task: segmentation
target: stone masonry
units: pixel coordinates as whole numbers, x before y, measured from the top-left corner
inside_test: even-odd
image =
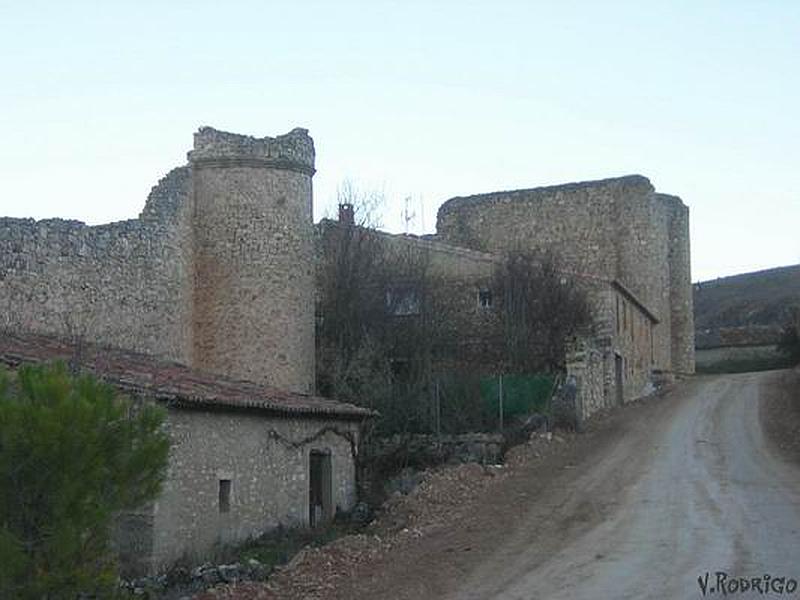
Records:
[[[454,198],[440,206],[437,225],[437,238],[445,242],[496,253],[521,249],[555,251],[567,269],[577,275],[619,282],[652,313],[657,321],[653,330],[654,369],[683,375],[694,372],[694,343],[690,269],[688,210],[679,198],[656,193],[647,178],[636,175],[612,179]]]
[[[196,135],[188,165],[173,170],[154,187],[138,219],[92,227],[76,221],[0,218],[0,328],[52,333],[133,349],[225,375],[267,383],[300,392],[312,392],[314,379],[313,282],[311,180],[314,170],[314,144],[304,129],[274,138],[254,138],[203,128]]]

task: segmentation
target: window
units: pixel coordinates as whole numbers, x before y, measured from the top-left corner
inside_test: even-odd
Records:
[[[395,316],[401,316],[416,315],[420,314],[420,299],[418,291],[415,286],[395,286],[387,290],[386,295],[386,308],[388,313]]]
[[[482,288],[478,290],[478,304],[479,308],[486,309],[492,308],[493,300],[492,291],[487,288]]]
[[[219,479],[219,513],[226,513],[230,511],[231,499],[231,479]]]

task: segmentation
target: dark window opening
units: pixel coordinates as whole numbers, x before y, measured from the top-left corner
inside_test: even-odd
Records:
[[[386,290],[386,308],[388,313],[395,316],[407,316],[420,314],[421,303],[418,291],[414,286],[396,286]]]
[[[393,358],[390,363],[391,371],[395,381],[402,382],[409,381],[411,377],[411,363],[408,359],[400,358]]]
[[[483,288],[478,291],[478,306],[483,309],[491,309],[493,302],[492,290]]]
[[[226,513],[230,511],[231,501],[231,480],[225,479],[219,479],[219,509],[220,513]]]
[[[309,524],[312,528],[320,526],[330,521],[334,516],[332,496],[332,479],[331,456],[329,452],[314,450],[309,454]]]

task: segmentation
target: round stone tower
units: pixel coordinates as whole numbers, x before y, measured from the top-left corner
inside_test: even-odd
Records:
[[[236,378],[254,381],[297,392],[311,392],[314,384],[314,303],[312,212],[312,176],[314,172],[314,149],[312,140],[304,129],[295,129],[284,136],[256,138],[228,133],[205,127],[195,134],[193,151],[189,152],[194,194],[193,238],[195,274],[193,304],[193,364],[198,368]]]

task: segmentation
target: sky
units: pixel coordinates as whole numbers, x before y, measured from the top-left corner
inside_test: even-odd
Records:
[[[163,1],[49,2],[0,0],[0,216],[73,218],[94,224],[137,217],[152,186],[173,167],[185,164],[193,133],[202,125],[255,136],[284,134],[295,127],[308,128],[318,151],[314,190],[315,219],[335,214],[337,190],[348,179],[359,189],[384,193],[382,225],[391,231],[432,232],[439,204],[453,196],[637,174],[647,176],[658,191],[680,196],[690,208],[693,280],[699,280],[800,262],[800,1],[782,1],[483,1],[245,2]]]

